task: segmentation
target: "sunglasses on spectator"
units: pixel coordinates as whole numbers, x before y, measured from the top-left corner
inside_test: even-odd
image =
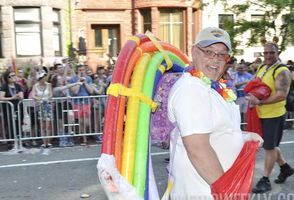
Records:
[[[14,74],[12,74],[7,77],[10,78],[17,76]]]
[[[270,52],[263,52],[263,55],[273,55],[277,52],[273,51],[268,51]]]

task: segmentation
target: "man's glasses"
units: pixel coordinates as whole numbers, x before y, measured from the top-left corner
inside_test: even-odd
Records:
[[[216,58],[223,61],[224,61],[228,60],[230,56],[228,53],[217,53],[207,49],[204,49],[197,45],[196,47],[200,50],[207,56],[210,58],[218,57]]]
[[[273,55],[277,52],[273,51],[268,51],[270,52],[263,52],[263,55]]]
[[[14,74],[12,74],[7,77],[10,78],[17,76]]]

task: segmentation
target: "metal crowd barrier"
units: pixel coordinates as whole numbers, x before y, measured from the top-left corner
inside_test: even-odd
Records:
[[[14,106],[11,102],[7,101],[0,101],[0,142],[3,143],[13,142],[14,144],[14,146],[18,146],[18,141],[17,128],[16,123],[15,123],[17,119],[17,115],[14,111]]]
[[[90,136],[96,136],[102,135],[105,103],[107,95],[101,95],[97,96],[77,97],[67,97],[53,98],[48,101],[36,101],[32,99],[25,99],[19,102],[18,109],[23,111],[18,113],[19,140],[20,148],[26,143],[30,142],[34,143],[38,140],[47,138],[52,139],[56,137],[58,141],[62,138],[85,137]]]
[[[14,105],[8,101],[0,101],[0,143],[4,143],[11,142],[17,150],[22,149],[23,145],[29,142],[34,143],[38,143],[34,145],[40,146],[41,144],[40,140],[47,138],[59,141],[63,138],[76,138],[82,141],[81,137],[92,137],[96,140],[102,139],[102,135],[104,118],[104,111],[106,104],[107,95],[98,95],[100,96],[77,97],[71,97],[53,98],[48,101],[36,101],[32,99],[25,99],[19,102],[17,106],[17,112],[14,112]],[[286,122],[294,122],[294,112],[288,112],[286,118]],[[242,125],[246,125],[246,122],[242,122]]]

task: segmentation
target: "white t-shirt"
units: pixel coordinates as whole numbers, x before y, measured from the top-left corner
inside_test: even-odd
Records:
[[[171,136],[173,138],[178,134],[172,169],[172,174],[174,182],[171,194],[172,199],[212,199],[210,186],[206,182],[197,172],[190,161],[182,141],[182,137],[194,134],[210,134],[210,144],[215,151],[222,166],[225,172],[229,169],[237,157],[244,143],[240,126],[240,115],[238,106],[234,103],[227,103],[216,91],[199,79],[190,75],[189,73],[185,73],[174,85],[170,92],[168,100],[168,116],[170,121],[176,124],[176,128],[172,131]],[[170,153],[175,145],[171,139]]]

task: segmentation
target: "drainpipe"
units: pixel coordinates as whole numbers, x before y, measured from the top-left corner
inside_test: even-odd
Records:
[[[135,0],[132,0],[131,3],[131,19],[132,21],[131,20],[132,28],[132,35],[135,35]]]
[[[68,55],[66,56],[70,56],[72,54],[71,50],[72,52],[72,45],[73,47],[72,38],[72,18],[71,20],[72,15],[72,11],[71,0],[67,0],[67,5],[66,20],[65,18],[67,30],[66,39],[66,43],[67,53]]]

